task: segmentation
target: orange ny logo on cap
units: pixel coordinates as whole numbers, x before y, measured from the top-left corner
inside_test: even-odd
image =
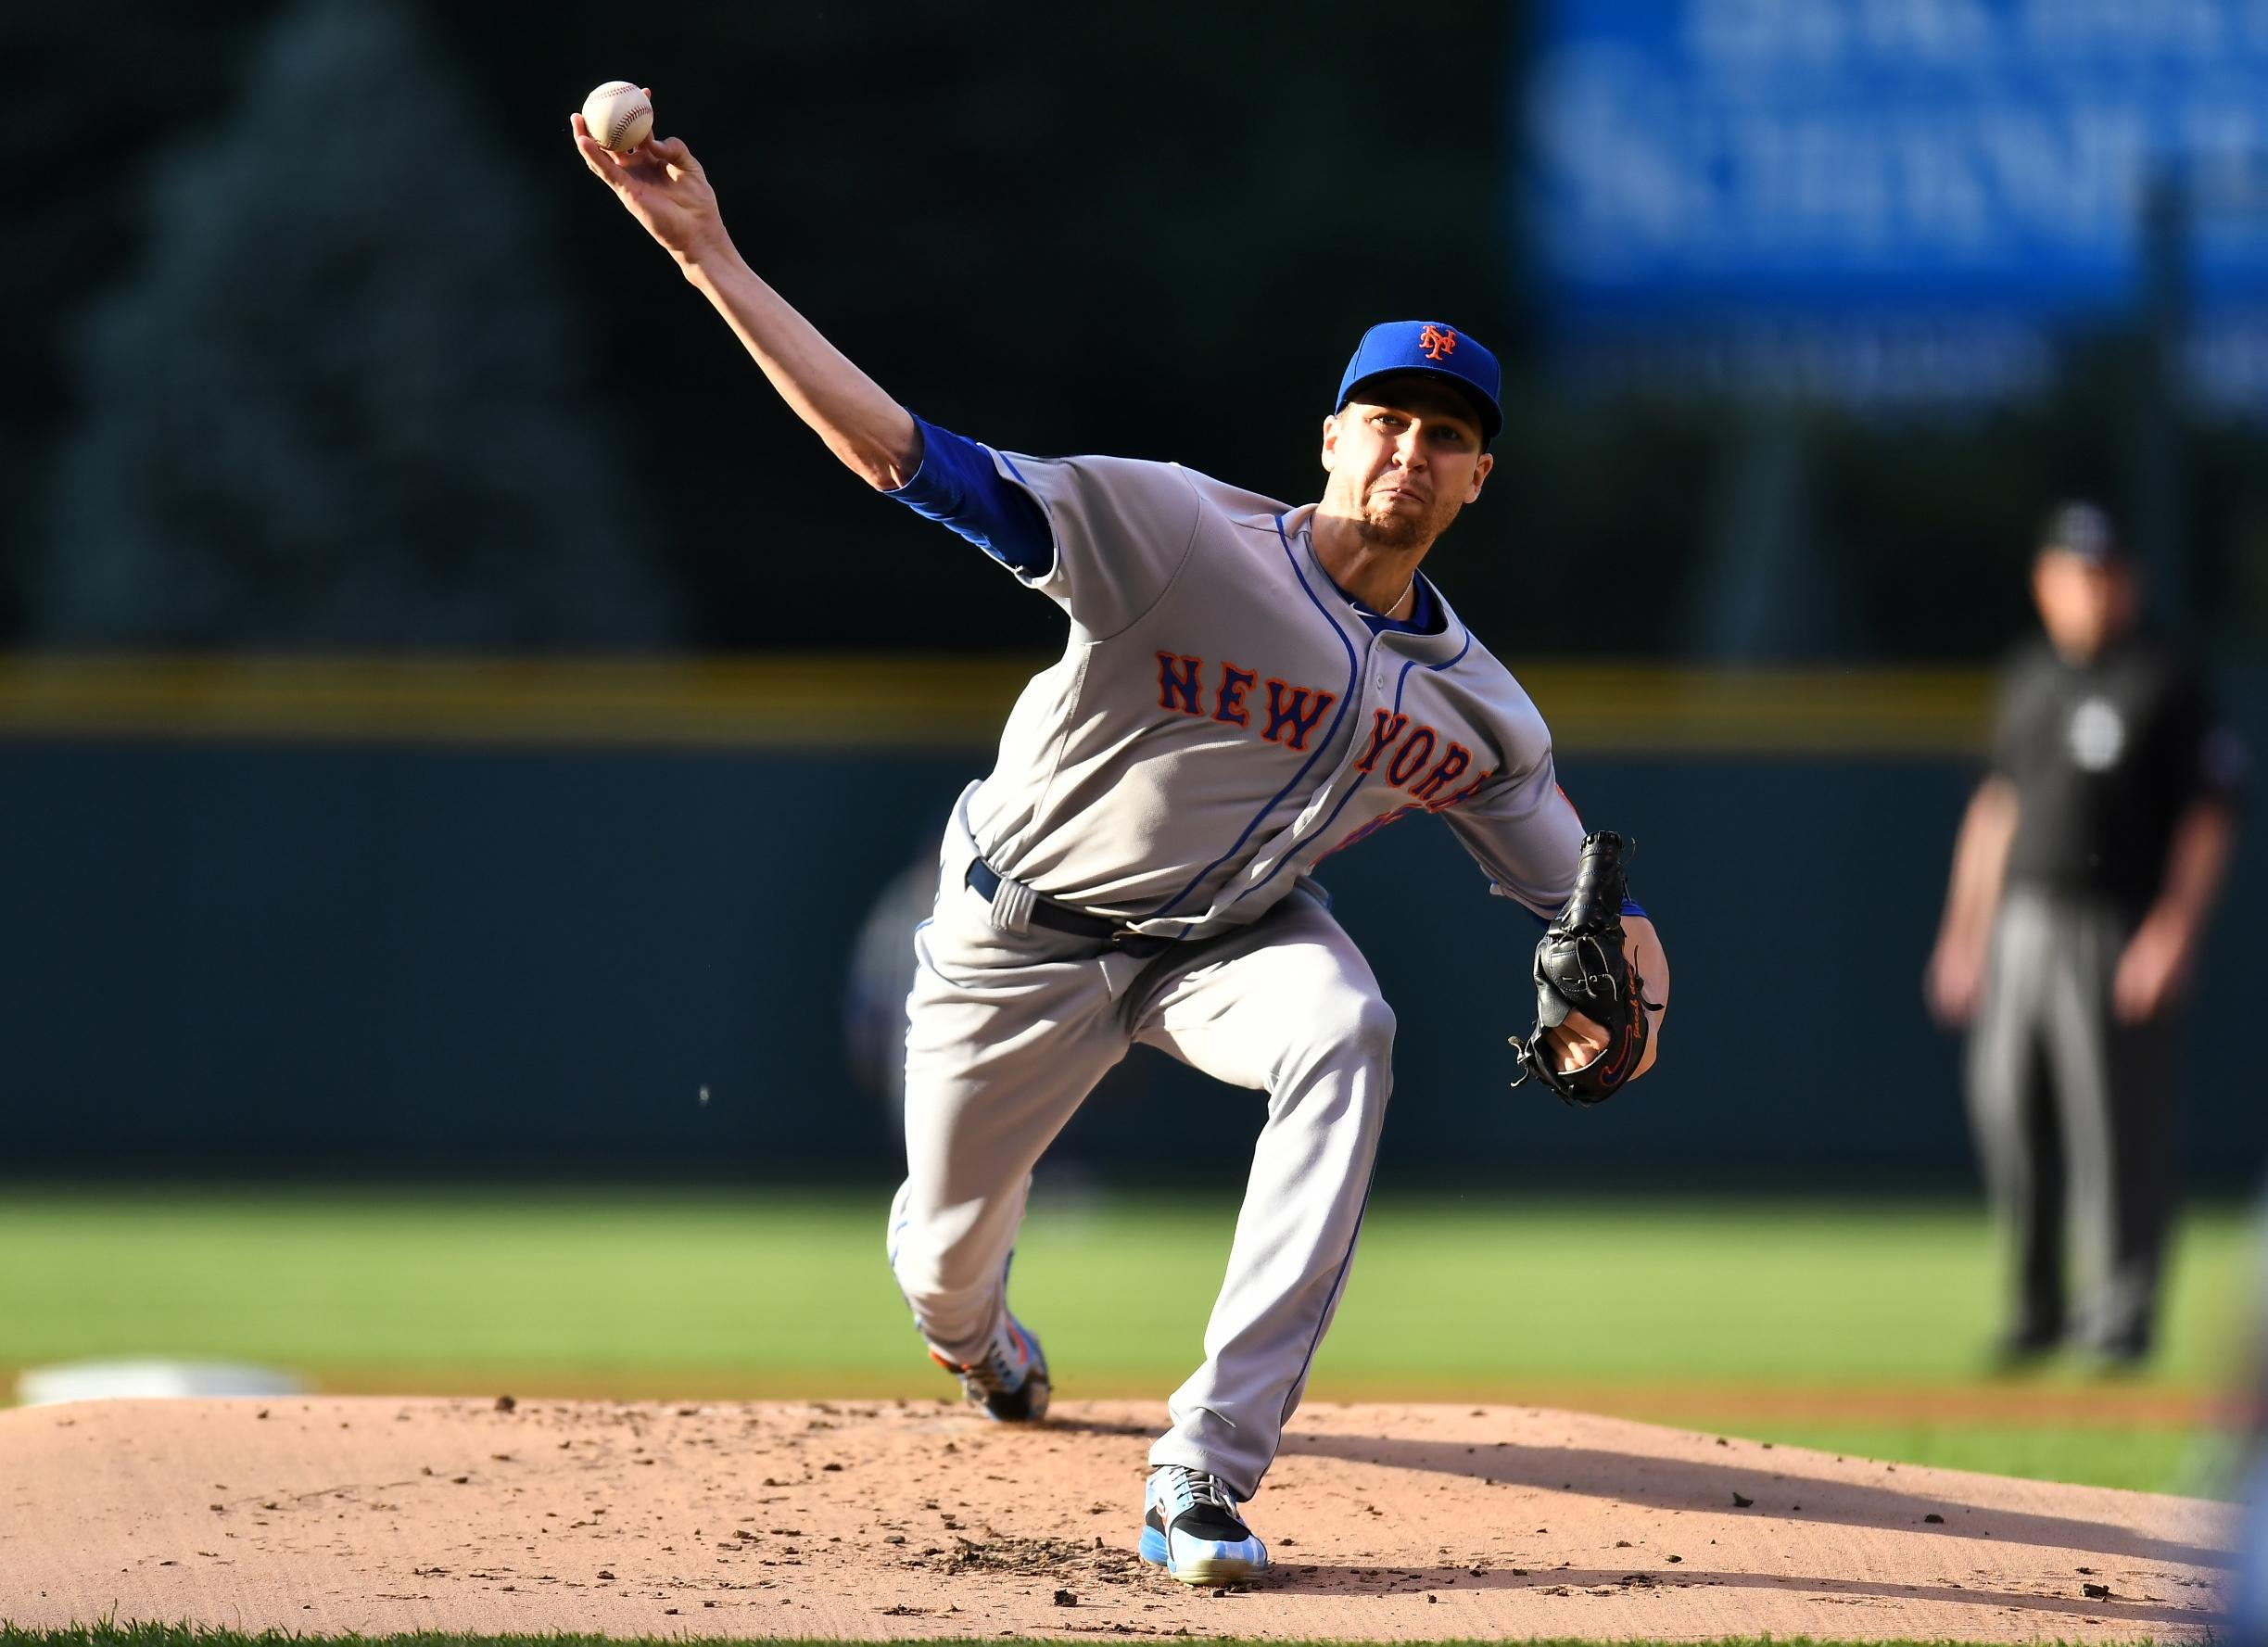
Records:
[[[1419,346],[1428,359],[1438,361],[1443,356],[1453,352],[1457,343],[1457,337],[1453,329],[1442,328],[1427,323],[1422,330],[1419,340]]]

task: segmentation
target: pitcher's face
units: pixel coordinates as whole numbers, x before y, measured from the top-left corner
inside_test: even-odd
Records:
[[[1354,399],[1324,422],[1322,461],[1328,475],[1322,512],[1358,522],[1365,540],[1386,549],[1428,545],[1445,530],[1463,507],[1477,499],[1494,461],[1482,448],[1481,425],[1470,403],[1457,391],[1428,376],[1412,374],[1387,375],[1360,386]]]

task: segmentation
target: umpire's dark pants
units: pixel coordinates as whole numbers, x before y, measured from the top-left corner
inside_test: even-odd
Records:
[[[2120,1024],[2110,1007],[2110,982],[2134,922],[2102,901],[2019,884],[2007,890],[1996,918],[1969,1058],[1970,1109],[1989,1192],[2013,1239],[2017,1257],[2010,1337],[2037,1343],[2064,1337],[2110,1356],[2137,1356],[2149,1346],[2173,1199],[2173,1026],[2170,1011],[2138,1027]],[[2066,1309],[2066,1248],[2075,1273],[2075,1309]]]

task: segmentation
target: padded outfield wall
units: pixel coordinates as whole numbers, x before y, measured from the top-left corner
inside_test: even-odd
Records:
[[[987,738],[1029,662],[829,658],[718,665],[0,660],[0,1153],[9,1173],[352,1172],[884,1177],[893,1169],[891,1103],[855,1076],[844,1045],[846,977],[880,889],[932,852],[944,808],[988,760]],[[1508,1094],[1505,1035],[1529,1016],[1525,972],[1536,925],[1485,887],[1447,830],[1418,818],[1328,862],[1322,877],[1385,983],[1401,1024],[1383,1184],[1638,1180],[1691,1189],[1769,1180],[1798,1188],[1959,1188],[1971,1178],[1952,1043],[1927,1024],[1918,989],[1956,822],[1972,778],[1986,683],[1972,673],[1523,670],[1559,734],[1563,780],[1590,820],[1639,837],[1635,888],[1660,920],[1677,969],[1669,1056],[1661,1072],[1606,1109],[1577,1114],[1530,1090]],[[2261,992],[2240,937],[2268,917],[2268,842],[2256,812],[2192,1013],[2186,1155],[2198,1182],[2249,1188],[2268,1160],[2268,1120],[2242,1036]],[[1137,1051],[1059,1145],[1067,1165],[1143,1180],[1218,1181],[1237,1176],[1261,1104]],[[2238,720],[2260,749],[2268,676],[2235,681]]]

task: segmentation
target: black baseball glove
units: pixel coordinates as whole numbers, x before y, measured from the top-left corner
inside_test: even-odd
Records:
[[[1573,894],[1537,946],[1533,973],[1538,994],[1538,1022],[1529,1038],[1509,1038],[1522,1070],[1514,1087],[1532,1074],[1570,1104],[1586,1106],[1606,1100],[1634,1073],[1643,1058],[1649,1035],[1648,1008],[1660,1007],[1644,999],[1644,983],[1625,952],[1621,910],[1626,895],[1625,867],[1636,845],[1611,831],[1599,831],[1583,841]],[[1544,1034],[1563,1023],[1571,1011],[1578,1011],[1605,1030],[1607,1045],[1591,1062],[1574,1071],[1560,1071]]]

